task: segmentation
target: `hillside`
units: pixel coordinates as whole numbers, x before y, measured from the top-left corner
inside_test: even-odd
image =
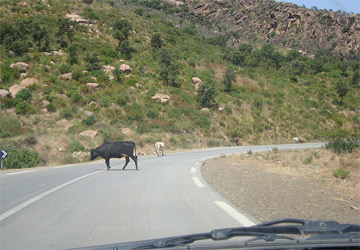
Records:
[[[85,152],[99,145],[104,141],[133,140],[137,143],[138,153],[153,154],[153,143],[161,140],[165,142],[167,150],[233,145],[236,138],[243,144],[274,143],[291,143],[292,137],[301,135],[308,140],[325,140],[336,135],[345,136],[359,136],[359,63],[358,16],[327,12],[340,20],[355,18],[353,23],[340,23],[347,37],[352,36],[350,42],[344,44],[341,36],[336,34],[330,39],[339,39],[330,49],[317,38],[312,42],[305,39],[310,30],[305,29],[296,36],[287,31],[280,35],[283,29],[280,24],[269,33],[276,33],[265,40],[265,31],[260,26],[244,25],[241,32],[232,17],[241,10],[249,14],[248,21],[265,6],[273,6],[273,13],[288,13],[292,7],[270,1],[238,1],[236,6],[227,6],[228,1],[188,1],[184,3],[164,1],[105,1],[77,0],[57,1],[53,0],[35,1],[28,0],[18,1],[0,0],[0,68],[1,72],[0,101],[1,105],[0,148],[17,147],[12,151],[20,150],[33,152],[34,164],[65,164],[89,159]],[[231,10],[223,15],[213,11],[220,5]],[[322,34],[329,34],[337,29],[321,25]],[[285,44],[280,40],[289,35],[294,43]],[[313,10],[297,8],[298,12],[320,13]],[[276,14],[272,21],[277,20],[283,14]],[[305,17],[301,23],[309,23]]]

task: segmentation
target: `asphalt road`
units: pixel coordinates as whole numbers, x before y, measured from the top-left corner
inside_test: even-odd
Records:
[[[201,176],[200,167],[204,160],[226,154],[253,152],[269,150],[275,147],[279,149],[289,149],[322,147],[321,143],[273,145],[215,148],[168,154],[162,157],[152,156],[139,157],[139,171],[135,171],[135,164],[131,160],[126,170],[120,171],[125,161],[121,159],[112,159],[110,163],[112,167],[111,171],[106,171],[104,160],[80,164],[17,170],[8,170],[0,172],[0,249],[64,249],[115,243],[205,232],[218,228],[254,225],[260,221],[236,208],[216,192]]]

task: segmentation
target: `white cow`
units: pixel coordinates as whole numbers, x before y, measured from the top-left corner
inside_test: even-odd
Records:
[[[155,144],[155,148],[157,156],[161,155],[160,154],[160,151],[162,156],[165,154],[163,154],[164,144],[163,142],[156,142]]]

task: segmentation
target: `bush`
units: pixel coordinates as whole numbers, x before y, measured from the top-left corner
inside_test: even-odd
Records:
[[[1,120],[0,125],[0,138],[12,137],[13,136],[19,135],[25,132],[25,130],[18,121],[14,118],[9,118]]]
[[[71,119],[73,117],[73,113],[71,109],[67,108],[65,108],[61,110],[60,113],[60,117],[63,119]]]
[[[22,89],[17,93],[15,97],[20,100],[27,101],[31,100],[32,95],[31,91],[27,88],[23,88],[25,89]]]
[[[56,108],[54,104],[51,103],[47,105],[46,106],[45,108],[50,112],[56,112]]]
[[[312,162],[313,158],[312,154],[311,156],[308,157],[304,159],[304,164],[310,164]]]
[[[359,139],[351,138],[353,139],[345,139],[340,137],[336,137],[330,141],[325,146],[325,148],[330,150],[337,154],[347,153],[351,153],[356,149],[360,147],[360,143]]]
[[[74,140],[71,142],[70,143],[67,148],[69,150],[67,151],[73,152],[82,151],[84,150],[84,146],[79,142],[75,140]]]
[[[4,164],[6,169],[23,168],[28,168],[35,167],[41,164],[45,163],[45,161],[40,157],[38,152],[34,152],[30,151],[27,149],[9,149],[8,151],[7,164]]]
[[[88,126],[94,125],[96,121],[94,115],[92,115],[88,117],[87,118],[82,120],[82,123]]]
[[[338,169],[334,171],[333,174],[334,177],[343,179],[347,177],[348,176],[350,172],[349,170],[342,169]]]

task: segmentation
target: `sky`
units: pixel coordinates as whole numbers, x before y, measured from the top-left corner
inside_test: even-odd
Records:
[[[360,13],[360,0],[275,0],[278,2],[290,2],[295,4],[299,6],[303,6],[304,5],[308,8],[315,6],[319,9],[325,9],[329,10],[331,9],[334,11],[340,10],[349,13]]]

